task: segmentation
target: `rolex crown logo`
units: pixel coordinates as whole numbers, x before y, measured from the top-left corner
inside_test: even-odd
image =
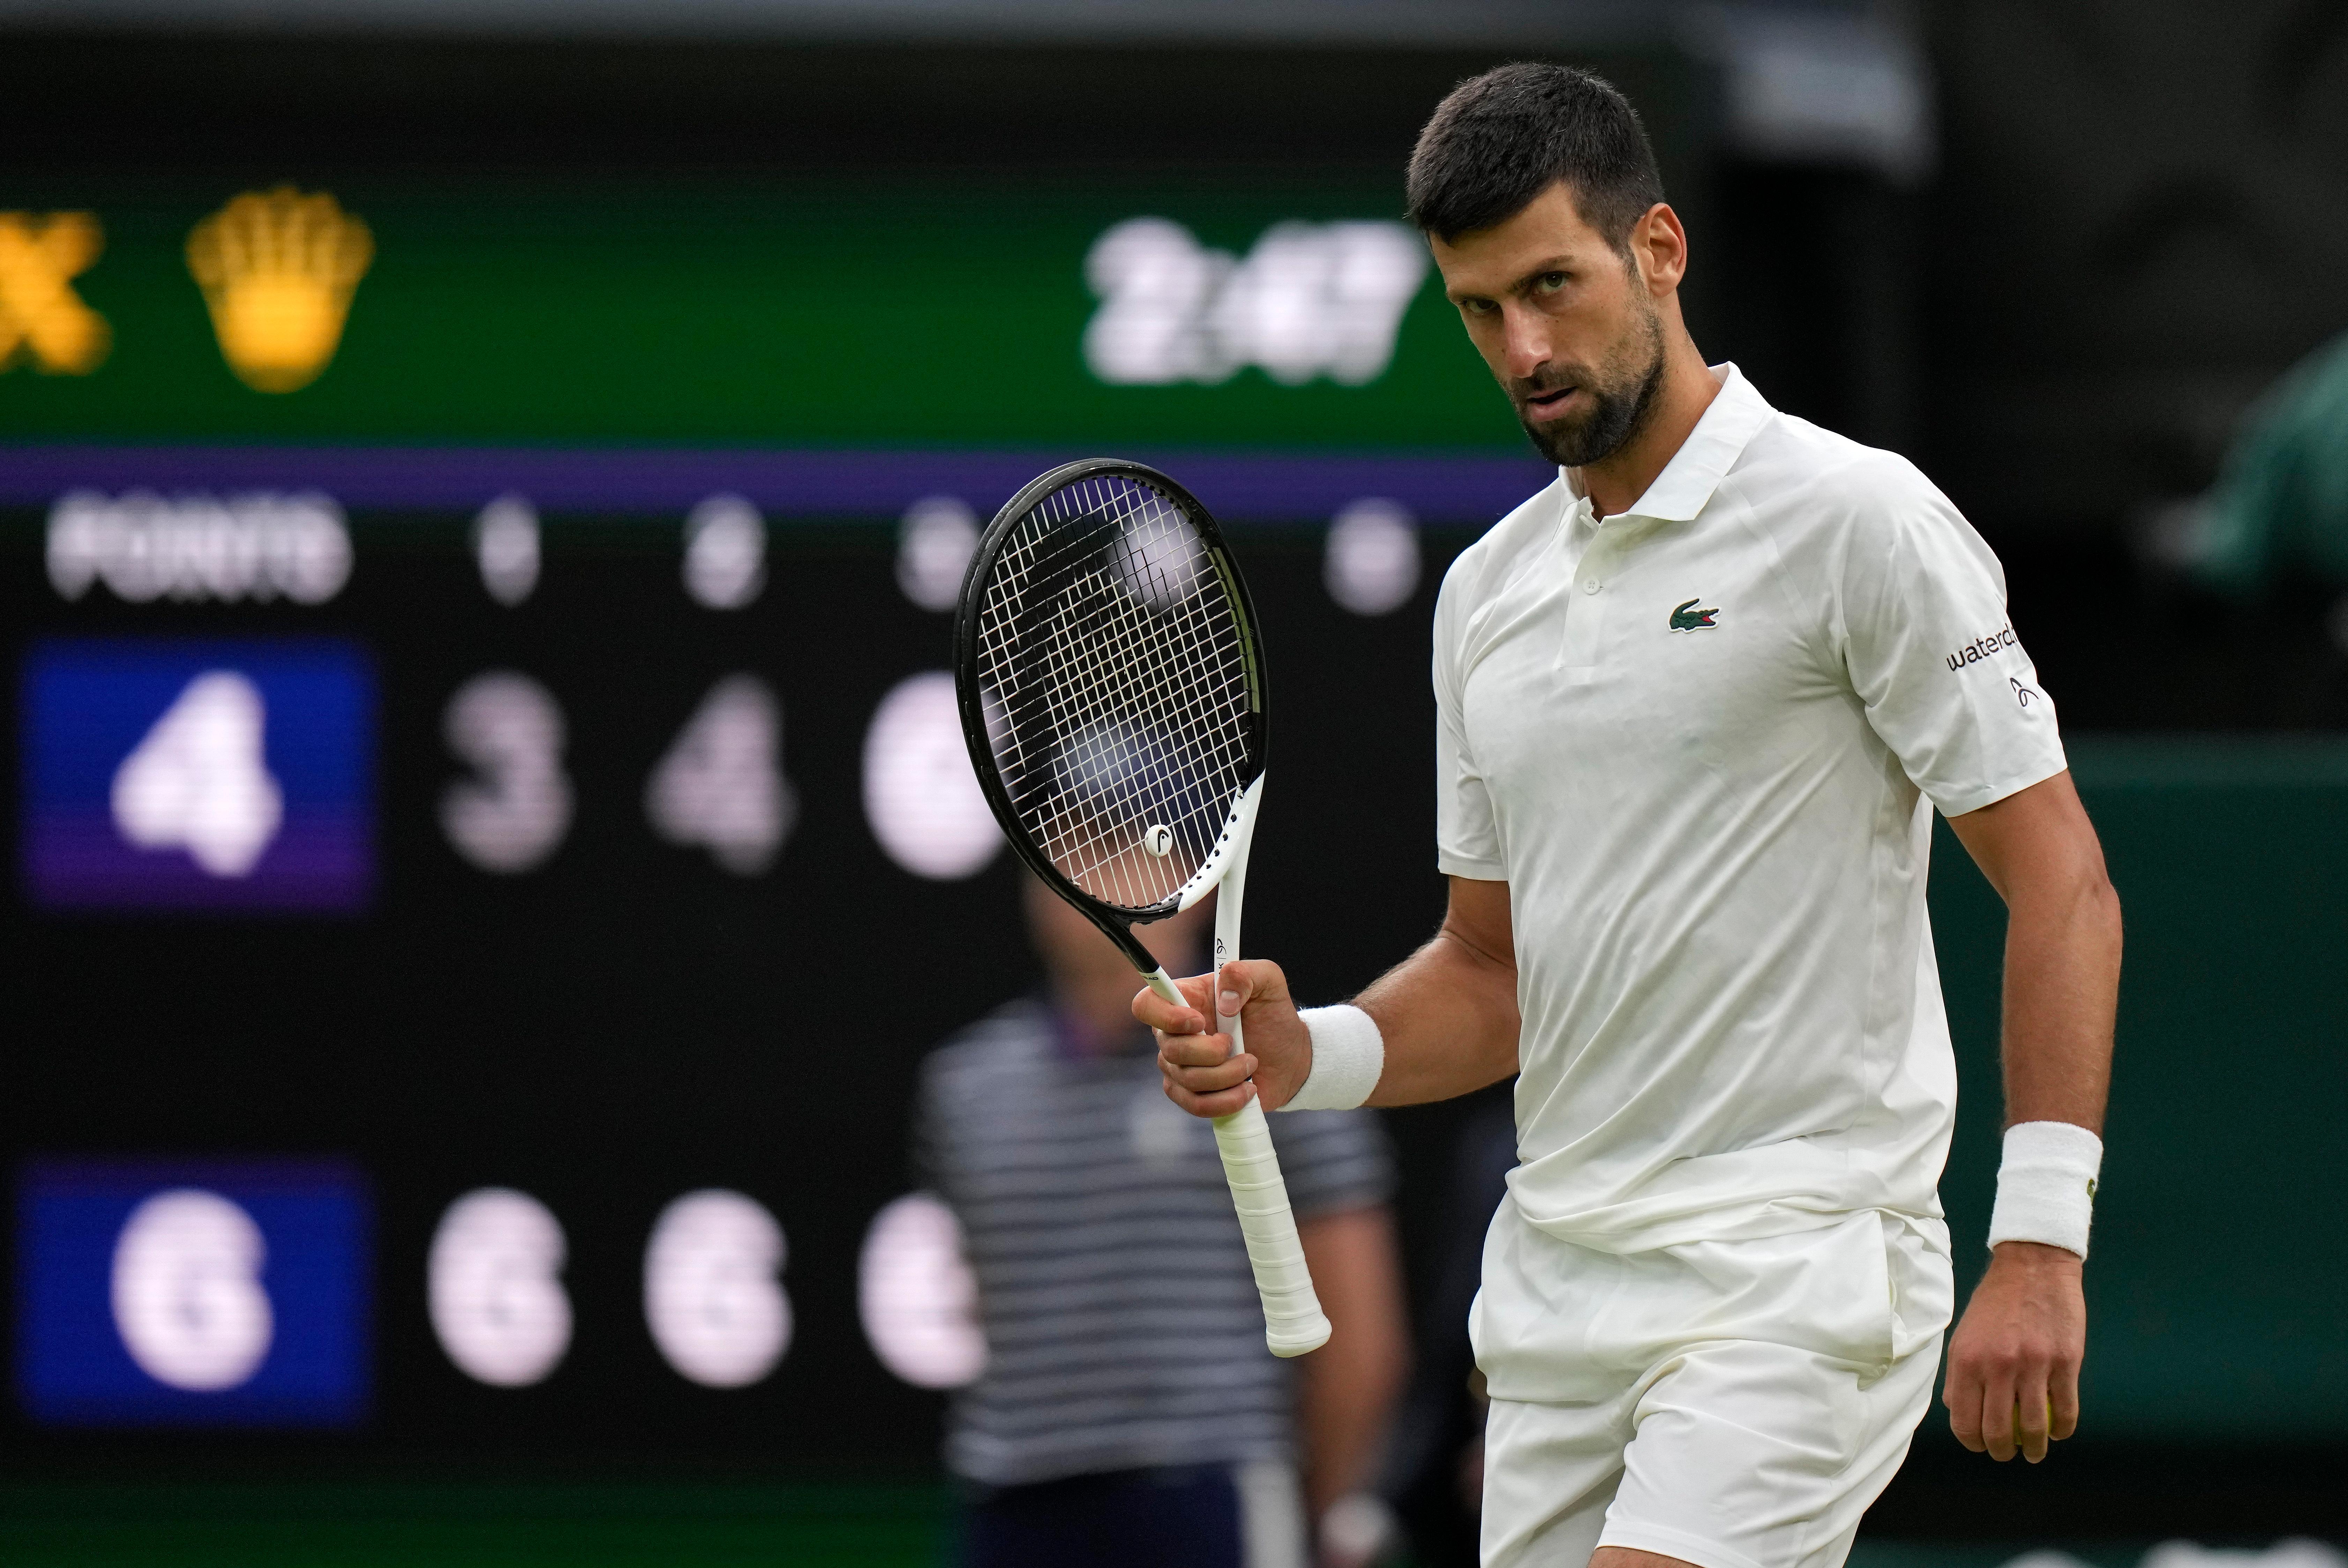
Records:
[[[242,193],[191,231],[187,246],[188,265],[203,292],[223,356],[239,379],[258,391],[284,394],[306,386],[323,372],[339,345],[353,293],[374,256],[373,240],[366,223],[344,211],[329,193],[303,194],[288,184],[268,191]]]

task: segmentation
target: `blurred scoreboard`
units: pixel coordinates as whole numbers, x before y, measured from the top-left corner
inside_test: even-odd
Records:
[[[79,490],[0,514],[0,563],[14,663],[10,970],[17,1415],[31,1429],[324,1426],[390,1442],[740,1446],[828,1460],[925,1460],[934,1427],[914,1389],[956,1382],[976,1366],[949,1221],[905,1200],[909,1077],[922,1050],[1036,979],[1019,932],[1014,874],[964,756],[947,660],[951,602],[980,520],[1014,485],[984,475],[986,488],[919,497],[898,516],[784,517],[729,491],[661,513],[553,513],[506,491],[471,513],[348,508],[314,487],[265,503],[191,489]],[[1420,525],[1402,499],[1369,492],[1311,515],[1234,524],[1271,632],[1272,670],[1294,714],[1274,779],[1255,929],[1329,986],[1357,985],[1433,920],[1436,877],[1334,938],[1309,917],[1333,886],[1308,867],[1425,861],[1425,612],[1457,531]],[[210,564],[149,590],[252,519],[296,515],[337,532],[333,588],[263,593]],[[1245,500],[1244,479],[1202,460],[1191,477]],[[1344,757],[1366,735],[1383,768],[1366,783]],[[578,1418],[623,1399],[626,1423]]]
[[[1105,450],[1163,461],[1230,523],[1262,604],[1283,713],[1251,929],[1320,989],[1356,986],[1434,920],[1424,635],[1435,583],[1458,543],[1541,482],[1384,192],[1038,190],[1014,212],[994,194],[798,189],[624,201],[259,187],[171,201],[73,191],[0,214],[0,624],[8,629],[10,1090],[0,1120],[13,1175],[10,1445],[270,1443],[272,1431],[324,1432],[364,1453],[677,1453],[837,1466],[931,1462],[937,1396],[982,1364],[950,1217],[910,1186],[904,1152],[911,1073],[925,1049],[1038,979],[1019,931],[1014,873],[965,760],[948,668],[951,608],[978,528],[1017,486],[1053,462]],[[1331,934],[1311,913],[1400,865],[1427,865],[1424,884]]]

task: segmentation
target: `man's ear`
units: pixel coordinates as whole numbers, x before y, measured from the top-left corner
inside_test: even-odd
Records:
[[[1651,296],[1659,299],[1675,291],[1686,273],[1687,242],[1684,227],[1668,203],[1657,202],[1633,223],[1629,239],[1633,262]]]

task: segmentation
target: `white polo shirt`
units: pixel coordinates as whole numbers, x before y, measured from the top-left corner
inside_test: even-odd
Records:
[[[1449,568],[1435,615],[1439,867],[1448,874],[1509,883],[1522,1016],[1513,1199],[1524,1220],[1564,1241],[1612,1253],[1791,1233],[1869,1207],[1936,1218],[1956,1083],[1925,906],[1931,805],[1959,816],[2053,776],[2065,767],[2054,709],[2009,624],[2001,565],[1955,509],[1911,464],[1776,411],[1729,365],[1716,397],[1686,442],[1636,506],[1595,524],[1570,471],[1503,520]]]

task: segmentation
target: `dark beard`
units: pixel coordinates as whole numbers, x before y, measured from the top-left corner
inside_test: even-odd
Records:
[[[1560,467],[1581,468],[1608,459],[1639,434],[1652,417],[1665,366],[1660,320],[1649,317],[1650,360],[1636,386],[1585,387],[1591,398],[1591,408],[1580,422],[1543,429],[1520,418],[1520,424],[1534,446],[1549,461]]]

